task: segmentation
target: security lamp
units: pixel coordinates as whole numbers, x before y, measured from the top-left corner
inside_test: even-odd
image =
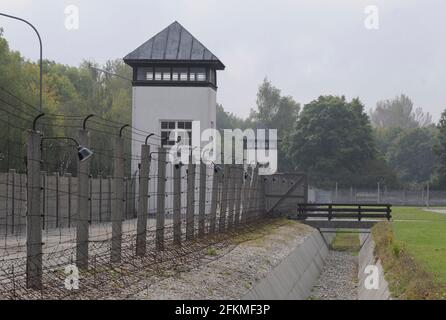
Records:
[[[93,154],[93,152],[89,149],[79,144],[74,138],[68,137],[43,137],[41,141],[41,145],[42,144],[44,140],[69,140],[73,141],[76,145],[78,154],[79,162],[83,162],[89,159]]]
[[[80,145],[79,144],[77,148],[78,150],[78,157],[80,162],[82,162],[88,160],[93,154],[93,152],[89,149]]]
[[[183,166],[185,165],[180,161],[179,162],[175,164],[175,168],[178,169],[182,167]]]
[[[213,163],[214,165],[214,173],[217,173],[221,171],[222,169],[222,167],[220,165]]]

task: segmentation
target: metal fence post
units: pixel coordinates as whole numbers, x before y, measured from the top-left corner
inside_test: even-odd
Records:
[[[89,186],[90,188],[89,179],[89,162],[78,162],[78,199],[76,229],[76,239],[77,244],[76,249],[76,264],[79,269],[88,269],[88,254],[89,220]],[[90,144],[88,131],[81,129],[79,131],[79,143],[88,148]]]
[[[139,196],[137,216],[137,224],[136,247],[136,256],[144,256],[146,252],[147,221],[148,212],[147,208],[148,202],[148,184],[150,161],[150,145],[143,144],[141,147],[141,159],[139,175]]]
[[[378,181],[377,186],[377,203],[379,204],[381,202],[380,197],[381,199],[380,190],[380,184]]]
[[[192,240],[194,236],[194,227],[195,229],[194,223],[195,205],[194,201],[195,197],[195,164],[192,163],[192,155],[189,159],[187,174],[187,202],[186,225],[186,240]]]
[[[179,245],[181,244],[181,181],[181,164],[174,164],[173,171],[173,207],[173,238],[174,244]]]
[[[27,279],[27,287],[38,290],[42,288],[42,232],[41,197],[41,174],[40,170],[41,154],[41,137],[40,133],[33,131],[28,132],[27,147],[27,209],[26,224],[27,232],[26,237],[27,259],[26,269]]]
[[[166,149],[161,147],[158,154],[158,166],[157,189],[157,200],[156,223],[156,242],[155,240],[157,250],[164,250],[164,233],[165,211],[165,197],[166,163]]]
[[[205,232],[205,220],[206,198],[206,189],[207,171],[207,167],[203,161],[201,161],[200,164],[200,170],[199,193],[199,205],[198,228],[198,236],[200,237],[204,236]]]
[[[121,262],[122,231],[122,225],[124,198],[124,141],[122,137],[116,137],[115,143],[114,168],[114,181],[115,179],[113,194],[113,204],[111,210],[112,231],[111,250],[111,263],[117,263]]]

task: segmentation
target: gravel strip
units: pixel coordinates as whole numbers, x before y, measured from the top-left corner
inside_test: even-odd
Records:
[[[284,224],[272,228],[263,234],[252,239],[218,251],[212,262],[178,273],[170,277],[155,279],[148,279],[145,290],[130,298],[134,299],[178,299],[182,300],[197,299],[240,299],[257,282],[261,279],[277,265],[298,246],[302,243],[308,235],[316,231],[308,226],[292,221],[288,221]]]
[[[357,256],[353,256],[352,252],[344,251],[338,251],[330,250],[320,277],[314,287],[311,295],[308,299],[323,300],[358,300],[357,291],[357,269],[358,261]]]

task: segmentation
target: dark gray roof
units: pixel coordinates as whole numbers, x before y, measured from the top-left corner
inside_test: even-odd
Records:
[[[125,62],[131,64],[140,62],[144,62],[148,63],[153,62],[197,62],[214,64],[216,68],[221,69],[225,67],[222,62],[188,31],[179,23],[176,21],[170,25],[123,58]]]

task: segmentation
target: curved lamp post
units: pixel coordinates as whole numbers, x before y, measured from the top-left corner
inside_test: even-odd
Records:
[[[40,35],[36,28],[29,22],[27,20],[14,16],[6,14],[0,12],[0,16],[2,16],[20,21],[24,22],[28,25],[34,30],[37,35],[39,41],[40,49],[40,86],[39,105],[39,109],[41,113],[42,111],[42,87],[43,79],[42,81],[43,70],[42,51],[42,43]]]

